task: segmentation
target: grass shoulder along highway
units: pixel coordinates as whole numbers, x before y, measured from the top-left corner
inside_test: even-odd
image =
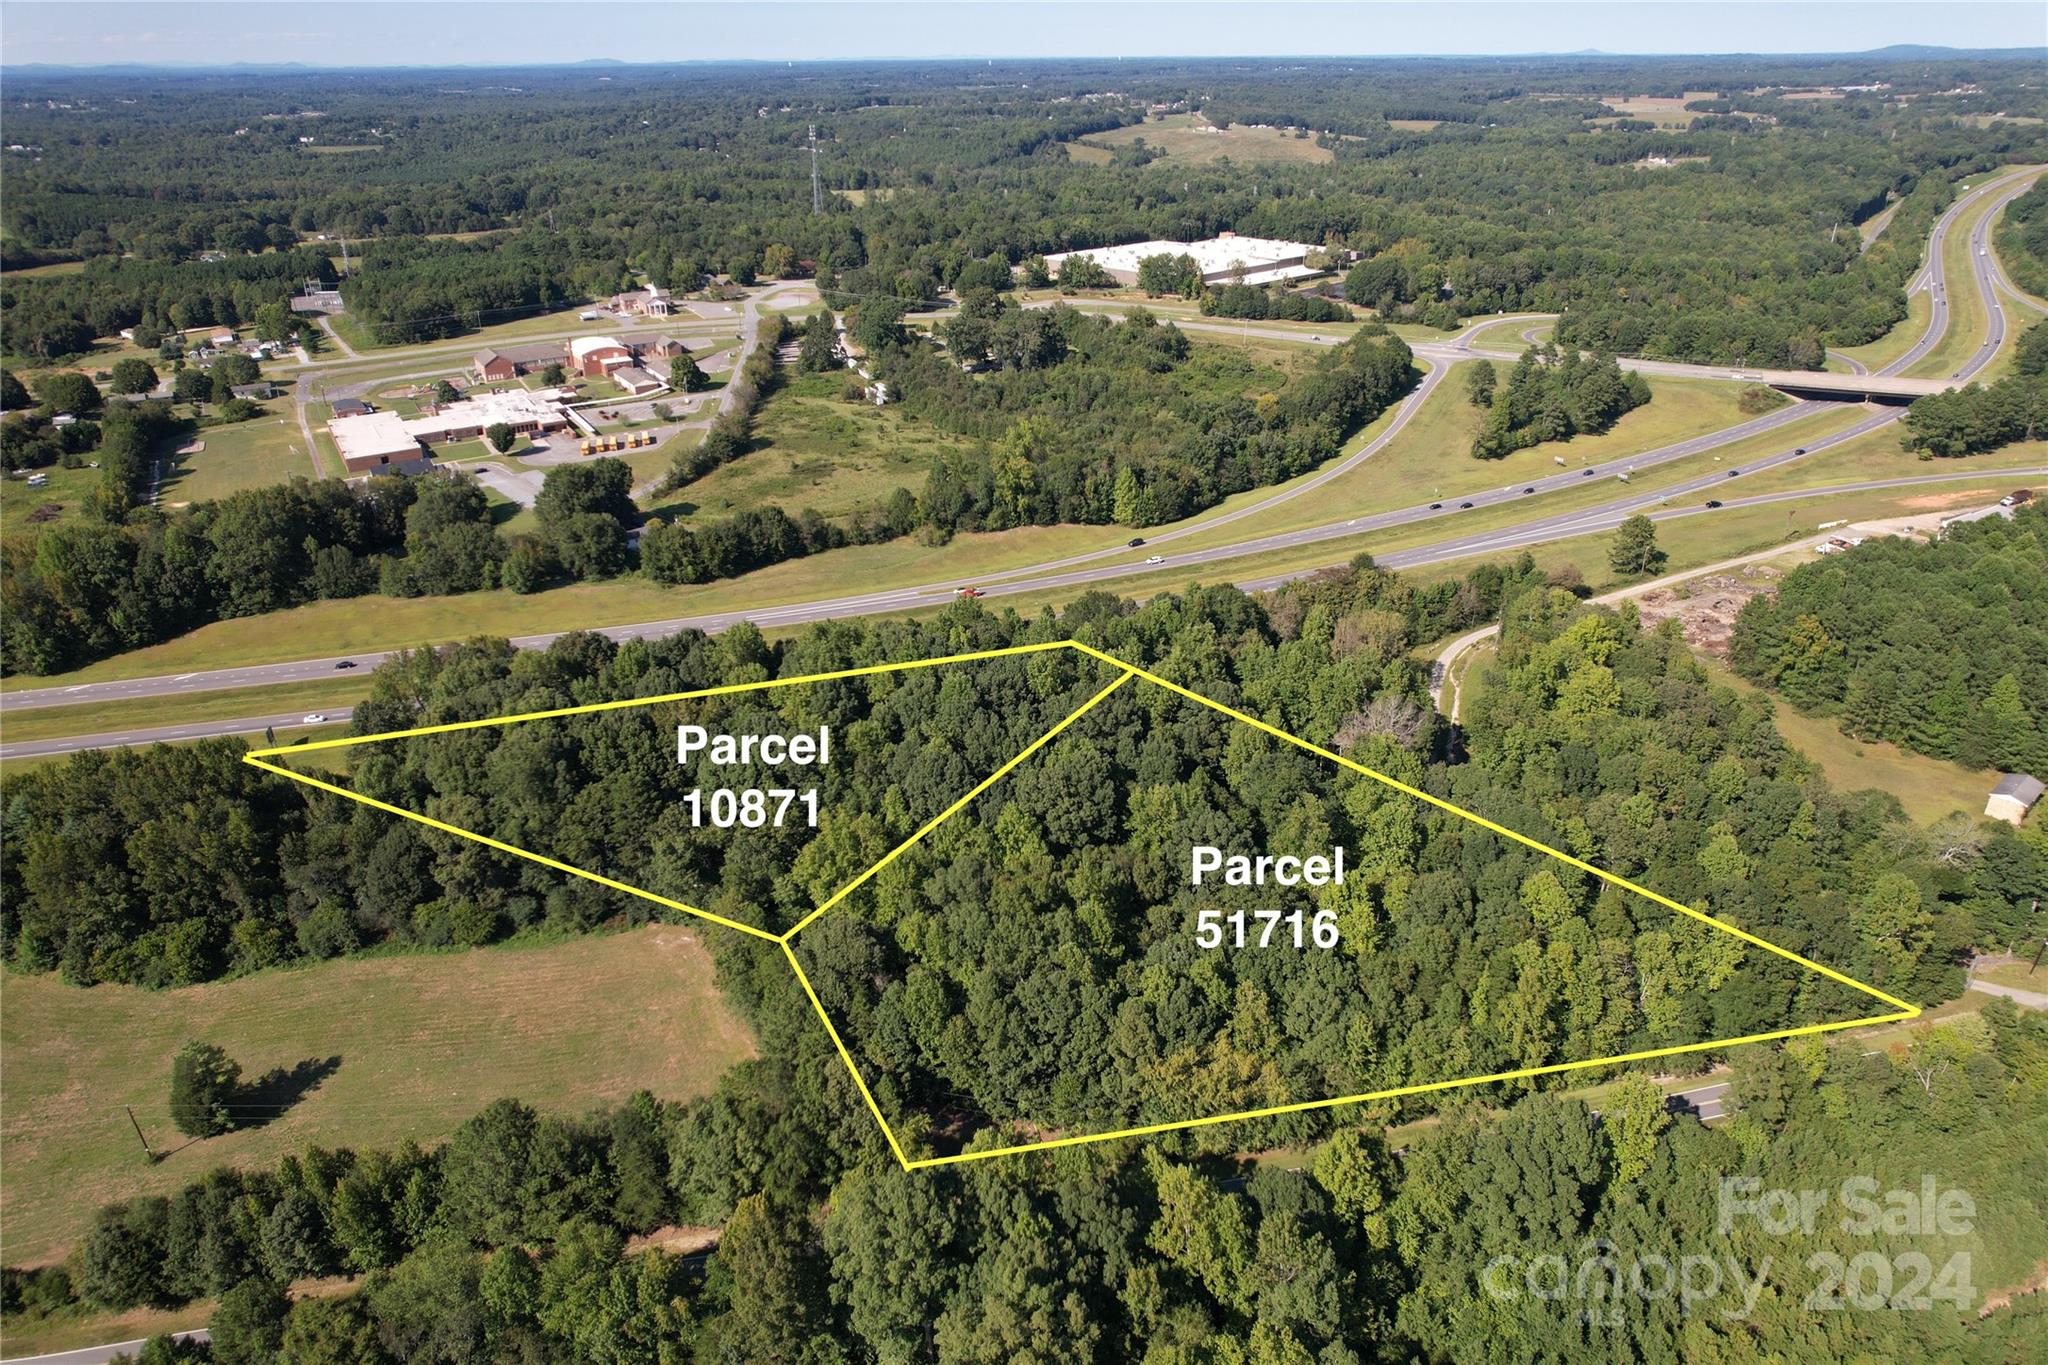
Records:
[[[0,1156],[5,1156],[8,1264],[37,1265],[65,1255],[103,1202],[174,1190],[218,1165],[265,1166],[312,1143],[368,1148],[412,1139],[431,1146],[492,1100],[511,1094],[548,1110],[578,1112],[646,1089],[679,1101],[708,1092],[726,1068],[754,1054],[752,1038],[715,990],[711,957],[694,929],[658,924],[620,933],[453,952],[359,957],[260,973],[241,979],[160,992],[108,984],[80,990],[49,975],[8,974],[0,1037],[9,1063],[0,1079]],[[265,1123],[187,1145],[168,1121],[168,1078],[172,1056],[191,1038],[219,1043],[252,1079],[275,1068],[302,1068],[318,1082]],[[153,1147],[170,1154],[154,1164],[144,1156],[123,1107],[131,1105]]]
[[[260,715],[321,712],[351,706],[369,693],[369,668],[336,674],[334,679],[269,687],[234,688],[136,700],[94,702],[6,711],[1,731],[7,743],[16,744],[75,735],[109,733]]]

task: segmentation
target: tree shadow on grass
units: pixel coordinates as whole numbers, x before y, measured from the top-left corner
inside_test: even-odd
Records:
[[[231,1104],[236,1129],[252,1129],[264,1126],[280,1117],[341,1068],[342,1058],[336,1055],[323,1058],[307,1058],[288,1068],[276,1068],[238,1087]]]

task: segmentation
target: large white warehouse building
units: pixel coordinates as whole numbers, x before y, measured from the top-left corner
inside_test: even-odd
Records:
[[[1244,236],[1225,231],[1209,239],[1193,242],[1156,240],[1052,254],[1045,257],[1050,272],[1057,278],[1065,261],[1079,257],[1091,258],[1121,284],[1135,284],[1140,261],[1155,255],[1186,255],[1195,259],[1205,283],[1239,282],[1255,284],[1298,278],[1320,273],[1304,265],[1308,253],[1321,249],[1308,243]]]

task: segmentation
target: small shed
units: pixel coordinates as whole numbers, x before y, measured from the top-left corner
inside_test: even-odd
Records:
[[[2031,808],[2040,800],[2046,788],[2041,780],[2024,773],[2006,773],[1990,793],[1985,810],[1986,817],[1999,819],[2016,826],[2022,822]]]

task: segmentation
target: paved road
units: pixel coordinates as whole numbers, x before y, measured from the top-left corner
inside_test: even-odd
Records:
[[[15,1357],[0,1361],[0,1365],[103,1365],[119,1354],[135,1355],[147,1342],[143,1339],[127,1341],[32,1357]],[[210,1341],[210,1333],[203,1329],[193,1331],[173,1333],[178,1339]]]
[[[1892,410],[1874,414],[1840,432],[1746,462],[1742,470],[1704,476],[1668,488],[1620,497],[1597,508],[1556,514],[1504,529],[1459,537],[1379,557],[1393,568],[1520,548],[1611,528],[1638,510],[1660,520],[1704,510],[1669,506],[1675,500],[1717,485],[1721,479],[1776,467],[1876,430],[1899,416]],[[1632,457],[1450,500],[1174,555],[1174,567],[1191,566],[1328,541],[1444,517],[1542,492],[1692,454],[1791,420],[1818,405],[1798,403],[1731,429]],[[1098,584],[1149,571],[1153,547],[1205,531],[1304,494],[1369,457],[1406,424],[1446,367],[1438,365],[1402,406],[1381,437],[1318,478],[1192,528],[1161,534],[1142,554],[1117,546],[1011,571],[981,589],[985,596],[996,597]],[[838,598],[604,628],[600,632],[614,639],[657,638],[693,628],[716,632],[745,619],[770,629],[821,620],[937,607],[974,580],[958,579]],[[150,678],[16,691],[5,696],[8,709],[179,695],[228,688],[273,685],[332,677],[338,656]],[[1857,492],[1986,475],[1967,471],[1721,501],[1732,508],[1820,495],[1824,491]],[[1998,338],[2004,335],[1990,272],[1973,252],[1977,281]],[[742,323],[743,347],[757,334],[760,303],[777,291],[749,297]],[[2016,188],[2030,171],[1987,184],[1967,197]],[[544,648],[563,631],[514,638],[517,647]],[[351,656],[358,665],[373,667],[397,651],[368,651]],[[1996,345],[1990,342],[1963,368],[1966,375],[1986,364]],[[1943,292],[1941,256],[1936,249],[1927,268],[1938,292]],[[1453,338],[1443,351],[1460,356],[1477,326]],[[2000,471],[2000,478],[2032,478],[2046,471]],[[1519,315],[1482,324],[1532,320],[1541,315]],[[1253,582],[1260,587],[1298,575],[1288,574]],[[1942,232],[1960,205],[1946,213],[1936,232]]]
[[[1725,1116],[1729,1106],[1730,1082],[1721,1082],[1675,1093],[1667,1098],[1667,1108],[1673,1112],[1693,1113],[1702,1121],[1716,1120]]]
[[[1554,540],[1610,530],[1638,510],[1658,521],[1706,513],[1704,506],[1654,506],[1659,500],[1718,482],[1711,477],[1633,499],[1376,555],[1380,566],[1397,569],[1528,548]],[[726,612],[598,629],[611,639],[659,638],[691,628],[717,632],[745,620],[772,628],[847,617],[936,608],[953,599],[950,591],[916,587],[791,606]],[[155,696],[215,688],[286,683],[333,676],[334,658],[94,685],[96,699]],[[1983,479],[2048,479],[2048,466],[1990,471],[1960,470],[1726,499],[1726,508],[1756,506],[1903,487]],[[991,585],[983,595],[994,597],[1100,583],[1155,570],[1142,562],[1106,565]],[[130,730],[0,747],[0,759],[155,741],[158,737]],[[1270,549],[1356,535],[1384,518],[1370,518],[1266,538]],[[255,732],[275,718],[205,722],[176,738]],[[1175,567],[1231,559],[1248,552],[1243,544],[1185,554],[1172,561]],[[83,688],[7,694],[7,705],[50,704],[49,694],[77,699]],[[1303,570],[1236,581],[1245,590],[1267,589],[1318,570]],[[515,648],[544,648],[567,631],[514,638]],[[1386,515],[1395,524],[1444,514],[1411,509]],[[361,666],[370,667],[396,655],[394,651],[352,655]]]
[[[2036,167],[1989,181],[1959,198],[1940,216],[1931,234],[1926,263],[1913,288],[1931,288],[1932,307],[1926,332],[1914,346],[1878,373],[1885,376],[1903,375],[1939,345],[1948,330],[1950,315],[1944,257],[1944,245],[1956,219],[1971,207],[1989,196],[2018,197],[2041,172]],[[1972,274],[1993,325],[1985,346],[1973,355],[1971,363],[1956,373],[1964,379],[1986,364],[2003,339],[2004,330],[1987,255],[1978,255],[1994,213],[1987,212],[1977,225],[1970,242]]]

